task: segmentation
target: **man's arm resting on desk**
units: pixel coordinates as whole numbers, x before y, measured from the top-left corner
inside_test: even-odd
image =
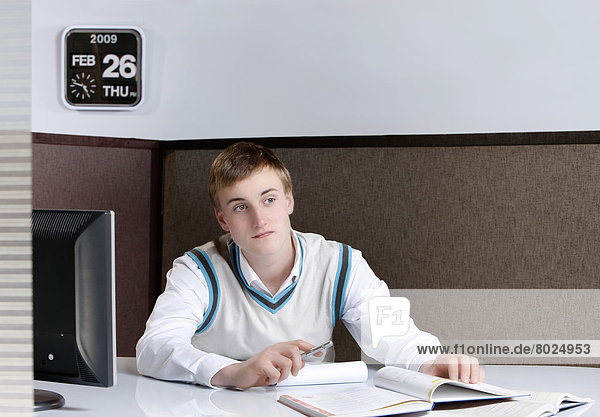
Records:
[[[347,328],[359,345],[364,353],[382,363],[406,368],[417,372],[424,362],[435,359],[436,355],[432,354],[419,354],[418,345],[428,345],[435,346],[440,345],[438,338],[417,328],[412,319],[408,316],[409,328],[405,335],[382,338],[377,348],[372,348],[369,307],[369,301],[374,297],[390,297],[390,293],[386,283],[378,278],[364,259],[359,251],[353,249],[351,270],[346,301],[343,308],[342,319]]]
[[[377,348],[371,347],[371,335],[368,305],[369,300],[374,297],[390,297],[389,290],[385,282],[379,280],[358,251],[353,249],[353,261],[348,288],[348,295],[343,311],[342,319],[350,332],[366,354],[387,365],[399,366],[437,376],[474,383],[484,380],[485,375],[476,358],[469,357],[464,355],[447,355],[419,354],[419,346],[440,346],[438,338],[417,328],[409,316],[409,329],[405,334],[381,339]]]
[[[136,352],[138,371],[142,374],[160,379],[202,384],[210,387],[221,386],[234,386],[242,388],[275,383],[288,377],[291,372],[294,376],[305,365],[300,357],[300,352],[313,348],[312,344],[298,340],[273,345],[249,360],[242,362],[196,349],[190,342],[199,324],[202,323],[209,297],[205,278],[195,265],[185,256],[175,260],[172,270],[167,274],[167,287],[158,299],[146,326],[146,330],[136,346]]]
[[[191,339],[200,323],[202,323],[209,297],[206,281],[199,269],[185,256],[176,260],[167,276],[167,285],[165,291],[160,295],[148,320],[144,334],[137,343],[136,350],[137,366],[141,374],[164,380],[189,382],[210,386],[210,380],[220,369],[238,362],[238,361],[215,354],[204,352],[195,348],[191,343]]]
[[[299,370],[304,367],[304,362],[301,358],[301,353],[314,347],[314,345],[302,340],[278,343],[271,346],[246,361],[233,364],[222,369],[213,376],[211,383],[214,386],[232,386],[243,389],[258,386],[265,386],[275,384],[285,379],[291,374],[296,376]]]
[[[136,359],[138,370],[140,374],[163,380],[193,383],[213,387],[210,382],[212,377],[223,368],[239,362],[238,361],[212,353],[206,353],[195,348],[189,343],[176,343],[172,340],[160,340],[154,340],[155,345],[142,348],[138,345]]]

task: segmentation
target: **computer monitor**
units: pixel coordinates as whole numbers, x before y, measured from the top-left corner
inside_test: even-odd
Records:
[[[115,385],[116,375],[115,290],[114,212],[110,211],[76,210],[42,210],[34,209],[32,213],[33,278],[34,379],[39,380],[109,387]],[[64,403],[64,397],[38,389],[35,393],[35,410],[61,407]]]

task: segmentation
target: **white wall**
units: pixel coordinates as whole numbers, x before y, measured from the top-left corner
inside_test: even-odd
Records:
[[[428,0],[128,0],[33,0],[33,88],[32,131],[39,132],[165,139],[238,137],[536,131],[599,130],[600,72],[600,2],[580,0]],[[147,57],[145,103],[133,112],[72,111],[63,106],[60,96],[60,38],[63,28],[77,24],[128,24],[140,26],[145,33]]]

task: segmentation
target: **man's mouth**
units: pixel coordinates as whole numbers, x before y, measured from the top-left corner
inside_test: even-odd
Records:
[[[266,231],[253,236],[254,239],[259,239],[267,237],[273,234],[275,232],[271,231]]]

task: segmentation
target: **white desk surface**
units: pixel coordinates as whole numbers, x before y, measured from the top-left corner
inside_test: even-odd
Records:
[[[36,417],[76,416],[97,417],[154,417],[221,416],[300,416],[303,415],[275,401],[284,389],[275,387],[255,388],[244,391],[226,390],[215,390],[196,385],[161,381],[138,375],[134,358],[118,358],[118,369],[117,384],[110,388],[103,388],[38,381],[34,381],[34,387],[58,392],[65,397],[66,405],[60,409],[43,411],[35,413]],[[600,416],[600,368],[532,366],[487,365],[486,370],[486,382],[506,388],[528,390],[569,392],[576,395],[596,399],[595,403],[560,412],[559,416]],[[370,379],[375,370],[370,368]]]

